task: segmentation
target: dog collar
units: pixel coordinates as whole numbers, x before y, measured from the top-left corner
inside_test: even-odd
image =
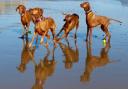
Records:
[[[86,12],[86,15],[92,18],[96,17],[95,16],[95,14],[91,11],[93,10],[90,10]]]
[[[24,13],[22,13],[21,16],[24,16]]]
[[[88,14],[93,11],[91,10],[90,10],[85,13]]]

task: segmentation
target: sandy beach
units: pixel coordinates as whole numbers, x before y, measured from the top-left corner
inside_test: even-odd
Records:
[[[111,40],[109,44],[104,45],[103,42],[104,33],[102,31],[99,27],[94,28],[92,40],[92,45],[87,45],[85,41],[87,27],[85,21],[85,14],[82,8],[80,8],[80,3],[82,3],[82,0],[71,1],[65,0],[60,1],[54,0],[56,1],[48,0],[24,0],[20,1],[12,0],[3,1],[5,0],[0,0],[0,62],[0,89],[128,89],[128,83],[127,85],[128,79],[127,75],[128,73],[127,69],[128,67],[128,8],[128,0],[89,0],[90,3],[94,12],[99,15],[103,15],[108,17],[122,21],[122,25],[113,21],[110,23],[109,30],[111,34]],[[48,41],[49,45],[48,49],[44,46],[39,44],[34,41],[32,50],[26,49],[26,45],[31,41],[33,35],[34,29],[34,25],[32,22],[29,30],[33,33],[29,34],[28,41],[18,38],[22,33],[22,26],[20,20],[20,16],[15,10],[19,4],[24,4],[28,9],[34,7],[39,7],[44,9],[44,17],[52,17],[55,21],[57,25],[56,33],[58,33],[62,27],[64,23],[64,17],[61,13],[77,13],[80,18],[80,23],[77,34],[77,40],[75,45],[74,34],[75,30],[71,31],[68,38],[69,46],[64,39],[58,44],[56,48],[54,48],[52,38]],[[43,66],[41,68],[40,65],[42,62]],[[40,36],[38,40],[42,39]]]

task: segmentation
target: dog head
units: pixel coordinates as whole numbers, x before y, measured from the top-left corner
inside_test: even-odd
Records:
[[[65,15],[64,21],[71,21],[73,19],[77,19],[75,18],[79,19],[79,16],[75,13],[71,14],[66,14],[66,17]]]
[[[90,80],[90,75],[84,72],[84,74],[80,76],[80,81],[83,82],[89,82]]]
[[[21,64],[17,67],[16,67],[19,72],[24,73],[26,69],[26,65],[25,64]]]
[[[72,68],[73,64],[72,62],[65,62],[65,69],[71,70],[70,69]]]
[[[31,8],[33,9],[29,9],[30,14],[33,15],[37,15],[42,16],[43,14],[43,9],[39,8]]]
[[[36,20],[43,17],[43,9],[39,8],[33,8],[29,9],[29,11],[32,17],[33,22],[36,23]]]
[[[20,5],[16,8],[16,12],[17,10],[21,16],[24,12],[25,14],[26,8],[24,5]]]
[[[80,4],[80,7],[84,9],[85,11],[89,11],[90,10],[90,6],[89,2],[84,2]]]

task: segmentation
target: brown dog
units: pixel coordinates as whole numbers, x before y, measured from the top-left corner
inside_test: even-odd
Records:
[[[36,19],[35,30],[34,35],[33,35],[31,43],[30,42],[29,47],[31,47],[34,40],[35,36],[40,35],[42,37],[40,43],[41,45],[43,43],[45,35],[46,36],[48,37],[46,38],[50,38],[50,36],[48,34],[49,30],[51,30],[53,36],[53,40],[54,38],[56,27],[55,21],[50,17],[46,18],[43,17],[43,19],[40,18]]]
[[[22,37],[24,37],[24,36],[29,30],[30,23],[31,19],[31,16],[28,10],[25,9],[27,8],[23,5],[19,5],[16,9],[16,11],[18,11],[21,17],[21,21],[23,28],[23,32]],[[26,32],[24,32],[25,29]]]
[[[57,35],[58,37],[60,33],[64,30],[65,33],[61,36],[63,37],[59,39],[61,39],[65,37],[67,38],[68,35],[70,31],[76,27],[75,37],[74,35],[75,39],[76,37],[77,30],[79,26],[79,16],[78,15],[74,13],[75,14],[66,14],[65,19],[64,18],[65,23],[60,31]]]
[[[21,16],[21,22],[23,26],[23,27],[26,31],[27,33],[29,30],[29,28],[31,20],[32,20],[34,24],[36,23],[36,19],[31,15],[34,15],[38,17],[38,18],[43,16],[43,10],[40,8],[32,8],[28,10],[25,9],[27,8],[23,5],[19,5],[16,9],[16,11],[19,11],[19,13]],[[24,29],[23,31],[23,35],[21,36],[24,36],[25,32],[24,34]]]
[[[91,41],[92,37],[92,32],[93,28],[99,25],[101,26],[102,31],[106,34],[105,38],[106,40],[108,36],[109,39],[111,36],[109,30],[108,32],[108,27],[110,23],[110,20],[113,20],[120,23],[123,23],[117,20],[112,19],[105,16],[99,16],[97,15],[93,12],[92,12],[89,2],[85,2],[81,4],[80,3],[81,8],[83,8],[86,13],[86,17],[87,31],[86,41],[88,41],[88,34]]]

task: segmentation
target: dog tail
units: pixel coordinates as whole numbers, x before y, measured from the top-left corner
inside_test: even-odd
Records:
[[[18,8],[18,6],[16,9],[17,12]]]
[[[122,22],[118,20],[110,18],[110,20],[117,22],[121,24],[122,24]]]
[[[111,60],[113,61],[109,61],[109,63],[113,63],[120,62],[120,60]]]

